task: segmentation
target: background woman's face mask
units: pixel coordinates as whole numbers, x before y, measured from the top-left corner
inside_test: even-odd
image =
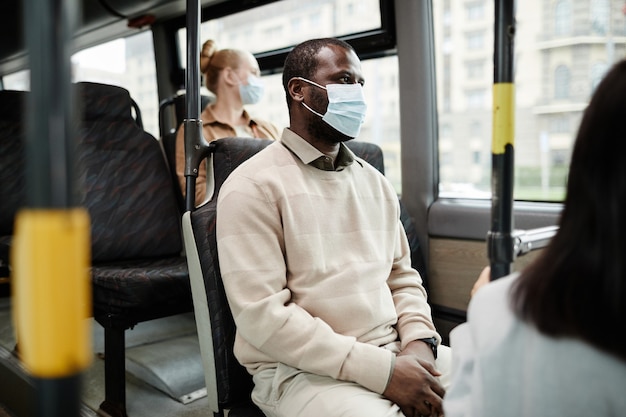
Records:
[[[295,77],[327,91],[328,99],[329,103],[325,114],[323,115],[310,108],[309,106],[302,102],[303,106],[313,113],[319,116],[328,124],[336,130],[346,136],[353,138],[357,137],[363,124],[367,107],[364,98],[361,84],[330,84],[323,86],[307,79],[300,77]]]
[[[250,105],[258,103],[261,99],[263,95],[264,91],[264,86],[263,82],[260,77],[257,77],[251,74],[247,77],[247,84],[239,84],[239,91],[242,102],[245,105]]]

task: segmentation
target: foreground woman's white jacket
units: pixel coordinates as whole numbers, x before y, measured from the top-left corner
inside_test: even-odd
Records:
[[[554,417],[601,416],[626,417],[626,363],[581,341],[568,338],[555,339],[544,335],[516,317],[510,307],[509,296],[510,288],[518,275],[514,274],[491,283],[480,289],[471,301],[468,311],[468,322],[457,327],[451,333],[451,345],[453,357],[451,385],[444,399],[445,417],[472,416],[476,417],[529,416]],[[598,337],[624,337],[624,334],[610,335],[598,335]]]

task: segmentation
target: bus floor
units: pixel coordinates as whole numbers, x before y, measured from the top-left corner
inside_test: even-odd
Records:
[[[128,417],[191,417],[212,415],[204,390],[204,378],[193,314],[184,314],[177,316],[141,323],[126,332],[126,403]],[[89,319],[93,330],[93,342],[94,358],[92,363],[82,376],[82,395],[81,416],[98,416],[96,412],[104,397],[104,362],[103,358],[104,332],[101,326],[92,319]],[[11,314],[10,297],[0,297],[0,350],[11,353],[16,345]],[[0,404],[0,417],[10,416]]]

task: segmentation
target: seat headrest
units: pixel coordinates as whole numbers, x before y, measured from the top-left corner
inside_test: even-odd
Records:
[[[117,86],[88,82],[80,82],[75,84],[77,95],[76,99],[80,101],[77,108],[85,109],[81,115],[81,121],[91,121],[95,120],[102,121],[111,121],[132,118],[131,107],[132,109],[132,101],[129,93],[126,89]]]
[[[176,129],[182,123],[187,116],[186,107],[186,94],[183,93],[174,97],[173,102],[175,108],[176,118]],[[200,111],[202,112],[207,105],[215,101],[214,97],[204,95],[200,95]]]
[[[219,189],[230,173],[242,163],[275,141],[270,140],[253,138],[247,138],[231,137],[216,140],[210,143],[214,148],[212,153],[213,155],[214,191],[215,196]]]
[[[5,90],[0,90],[0,120],[5,121],[20,121],[25,115],[26,107],[26,100],[29,92],[25,91]]]
[[[97,120],[100,121],[109,121],[128,118],[132,116],[131,110],[133,103],[129,93],[126,89],[117,86],[88,82],[79,82],[74,85],[76,94],[75,98],[78,102],[76,104],[76,108],[84,110],[81,114],[80,120],[85,121]],[[26,107],[26,100],[30,92],[26,91],[4,90],[0,90],[0,120],[8,120],[10,121],[19,120],[25,115]]]

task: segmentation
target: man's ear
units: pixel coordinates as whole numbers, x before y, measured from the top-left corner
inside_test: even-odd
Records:
[[[294,101],[302,102],[304,99],[304,95],[303,86],[304,82],[296,78],[293,78],[288,81],[287,89],[289,94]]]

